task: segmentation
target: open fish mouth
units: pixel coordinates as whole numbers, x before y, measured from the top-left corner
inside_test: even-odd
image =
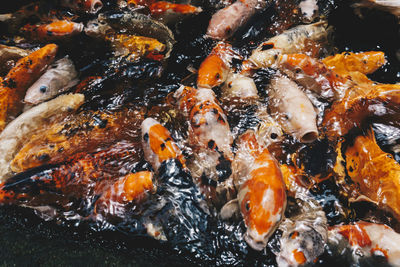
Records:
[[[314,0],[264,1],[244,0],[230,1],[84,0],[30,1],[20,0],[0,13],[0,229],[0,261],[7,265],[33,263],[70,265],[91,260],[103,264],[128,265],[133,258],[138,265],[160,264],[225,265],[315,266],[341,264],[356,266],[400,265],[398,242],[400,238],[400,148],[399,22],[400,6],[396,1],[336,1]],[[18,257],[20,249],[14,243],[23,246],[25,256]],[[20,234],[29,236],[25,244]]]

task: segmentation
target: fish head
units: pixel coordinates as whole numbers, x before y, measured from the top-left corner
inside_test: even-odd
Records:
[[[85,34],[91,37],[96,38],[104,38],[105,36],[113,31],[112,27],[108,25],[108,24],[102,16],[100,16],[96,19],[92,20],[88,22],[85,28]]]
[[[240,208],[247,230],[244,236],[244,238],[251,247],[256,250],[262,250],[267,244],[269,238],[276,228],[282,218],[282,214],[285,208],[286,202],[286,197],[285,190],[280,172],[279,171],[280,177],[278,177],[276,172],[267,167],[262,167],[255,169],[250,173],[250,177],[241,187],[238,194]],[[270,176],[270,179],[265,179],[261,176]]]

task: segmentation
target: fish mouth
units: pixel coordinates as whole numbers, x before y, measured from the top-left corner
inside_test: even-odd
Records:
[[[258,238],[257,240],[252,237],[249,233],[248,231],[244,234],[244,238],[247,244],[253,249],[259,251],[263,250],[266,247],[267,243],[265,238]]]
[[[90,13],[95,14],[102,9],[103,5],[103,4],[100,0],[96,0],[92,2],[91,6]]]
[[[318,137],[318,132],[316,131],[311,130],[306,132],[301,135],[300,140],[303,143],[311,143],[317,139]]]

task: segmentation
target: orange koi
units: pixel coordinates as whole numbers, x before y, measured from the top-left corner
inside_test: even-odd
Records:
[[[400,218],[400,182],[398,178],[400,174],[400,166],[393,158],[390,154],[383,152],[377,144],[372,129],[367,136],[358,136],[355,140],[353,146],[349,147],[345,153],[347,173],[354,182],[360,194],[366,197],[380,206],[388,209],[398,218]]]
[[[212,88],[220,85],[227,79],[229,72],[230,67],[230,63],[234,55],[231,45],[221,42],[215,46],[211,52],[201,64],[199,68],[198,73],[197,84],[198,88]]]
[[[52,22],[48,24],[32,25],[26,25],[20,30],[32,39],[41,41],[54,40],[58,40],[67,38],[78,34],[82,32],[84,25],[81,23],[76,23],[71,21],[63,20],[58,20]]]
[[[100,76],[91,76],[84,78],[81,82],[77,84],[73,91],[75,92],[73,93],[81,93],[85,91],[89,91],[93,85],[101,81],[102,77]]]
[[[22,100],[27,89],[42,75],[45,70],[54,60],[58,47],[54,44],[48,44],[42,48],[19,60],[15,66],[9,72],[0,85],[0,106],[2,107],[0,113],[0,131],[2,131],[8,122],[16,116],[22,111]]]
[[[102,9],[103,5],[102,1],[100,0],[61,0],[61,4],[64,6],[71,8],[75,10],[92,14],[95,14]]]
[[[383,256],[391,267],[400,265],[400,250],[398,244],[400,241],[400,235],[386,225],[360,221],[353,224],[333,226],[329,230],[329,243],[338,245],[343,240],[347,241],[347,246],[353,251],[359,250],[362,253],[351,253],[355,261],[358,262],[361,258],[365,258],[375,256]]]
[[[239,149],[235,161],[242,161],[241,167],[245,168],[236,173],[241,176],[236,178],[236,184],[240,186],[238,194],[238,204],[247,229],[247,231],[244,237],[246,241],[253,249],[260,250],[265,247],[269,238],[281,221],[286,204],[286,194],[282,174],[276,161],[269,151],[258,144],[254,132],[248,131],[239,138]]]
[[[145,199],[148,193],[154,191],[155,187],[153,183],[153,173],[149,171],[142,171],[135,173],[131,173],[119,179],[107,189],[97,201],[96,201],[94,209],[94,214],[101,214],[102,216],[113,215],[124,215],[124,209],[126,205],[132,202],[139,203]]]
[[[151,118],[148,118],[143,121],[141,125],[142,137],[142,141],[145,158],[153,167],[156,171],[160,168],[161,163],[167,160],[176,158],[180,161],[183,166],[185,166],[185,160],[181,152],[181,151],[172,138],[170,132],[157,121]]]
[[[202,11],[202,9],[198,7],[192,5],[186,4],[177,4],[164,1],[159,1],[154,3],[149,6],[150,11],[153,16],[157,16],[162,15],[166,13],[170,13],[189,14],[196,14]]]

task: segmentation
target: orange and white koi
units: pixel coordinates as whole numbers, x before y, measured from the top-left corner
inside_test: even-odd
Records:
[[[170,132],[163,126],[159,122],[152,118],[148,118],[143,121],[141,125],[142,139],[142,144],[144,152],[145,158],[152,166],[155,171],[158,170],[162,162],[171,159],[178,159],[184,167],[185,165],[185,160],[183,156],[181,151],[172,138]]]
[[[400,249],[398,245],[400,242],[400,235],[388,226],[381,224],[360,221],[353,224],[333,226],[329,230],[329,244],[337,247],[343,252],[343,245],[351,250],[351,254],[355,262],[359,262],[362,258],[364,260],[370,257],[376,256],[383,257],[390,266],[400,266]]]
[[[97,215],[101,214],[102,217],[113,216],[119,216],[123,217],[126,211],[125,209],[128,203],[139,203],[146,199],[147,195],[155,190],[155,186],[153,183],[153,173],[149,171],[141,171],[136,173],[131,173],[119,179],[108,188],[95,203],[93,214]]]
[[[236,2],[216,12],[212,17],[209,24],[206,35],[214,39],[224,40],[230,38],[236,31],[240,27],[246,24],[251,17],[255,14],[257,10],[259,5],[261,6],[265,5],[265,1],[251,0],[237,0]]]
[[[58,20],[47,24],[30,25],[30,24],[24,26],[21,31],[31,39],[42,41],[46,41],[51,40],[49,41],[64,39],[78,34],[82,32],[84,27],[83,23],[78,23],[66,20]]]
[[[314,141],[318,136],[318,130],[316,124],[316,120],[317,114],[311,102],[307,96],[294,81],[283,75],[276,75],[271,81],[269,88],[270,105],[270,109],[272,113],[280,123],[284,131],[292,135],[301,142],[309,143]]]
[[[278,64],[281,70],[286,74],[304,87],[316,93],[320,97],[331,100],[337,100],[342,99],[347,89],[352,85],[350,81],[338,74],[334,71],[327,68],[323,63],[316,59],[304,54],[286,54],[278,56]]]
[[[247,228],[244,238],[249,245],[256,250],[262,250],[267,244],[269,238],[275,230],[283,217],[283,213],[286,206],[286,197],[285,186],[280,169],[276,161],[267,148],[260,146],[253,131],[248,131],[239,137],[238,148],[234,163],[234,182],[239,191],[236,200],[244,221]],[[223,214],[232,213],[227,210],[235,200],[227,203],[221,211],[221,217],[227,217]]]
[[[103,5],[102,1],[100,0],[61,0],[61,5],[71,8],[77,11],[93,14],[95,14],[102,9]]]
[[[2,131],[8,122],[22,111],[22,100],[27,89],[42,75],[45,70],[53,61],[57,52],[58,46],[54,44],[48,44],[42,48],[19,60],[13,69],[11,69],[0,85],[0,131]]]
[[[308,25],[301,25],[288,30],[279,35],[275,36],[260,44],[252,53],[252,54],[247,61],[243,62],[243,72],[247,72],[253,69],[266,68],[273,66],[278,58],[279,55],[293,53],[307,53],[311,55],[316,56],[321,53],[321,48],[326,46],[328,42],[328,36],[331,31],[326,20]]]
[[[67,57],[65,57],[53,63],[46,71],[27,91],[24,100],[26,103],[33,104],[38,104],[42,102],[50,99],[74,86],[78,83],[78,74],[76,70],[72,61]]]
[[[196,147],[208,149],[220,152],[228,159],[232,158],[231,146],[233,139],[226,116],[223,111],[213,91],[209,89],[198,89],[182,86],[174,93],[174,98],[177,99],[177,104],[179,108],[190,120],[191,131],[193,132],[191,143]]]
[[[164,1],[158,1],[153,3],[149,6],[150,12],[152,16],[163,22],[168,23],[173,22],[181,18],[183,16],[199,14],[202,10],[201,8],[188,4],[184,4],[172,3]]]
[[[221,89],[222,91],[222,96],[227,99],[231,98],[246,99],[258,99],[258,93],[256,85],[253,79],[242,74],[238,73],[230,73],[224,84]]]
[[[212,88],[220,85],[227,79],[230,69],[230,65],[235,53],[232,49],[232,45],[222,42],[220,42],[215,46],[211,52],[201,64],[199,68],[198,73],[197,84],[198,88]]]

